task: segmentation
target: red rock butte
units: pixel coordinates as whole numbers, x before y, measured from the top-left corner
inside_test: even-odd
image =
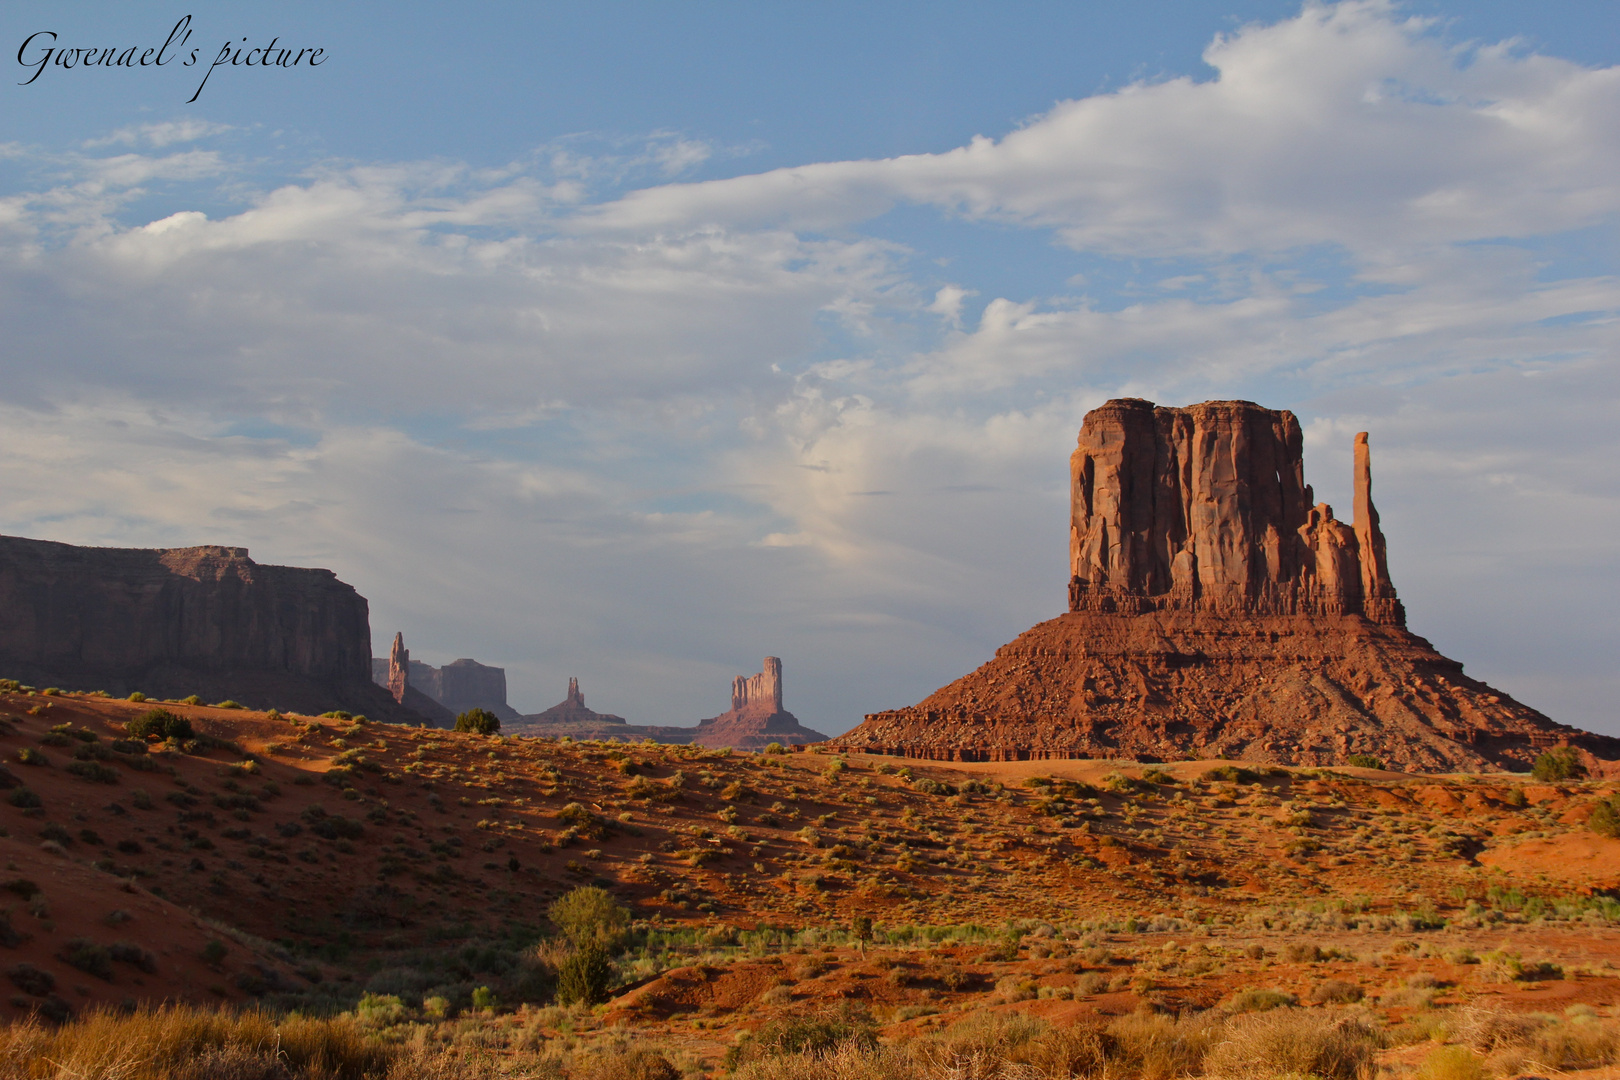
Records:
[[[1389,576],[1384,536],[1372,501],[1370,455],[1366,432],[1355,438],[1353,520],[1346,524],[1304,484],[1301,429],[1293,414],[1242,401],[1211,401],[1185,408],[1159,407],[1140,399],[1118,399],[1087,413],[1071,461],[1069,613],[1039,624],[996,652],[994,659],[912,707],[872,714],[833,744],[850,751],[961,761],[1123,757],[1143,761],[1227,758],[1315,765],[1344,764],[1351,754],[1370,754],[1397,768],[1449,771],[1526,767],[1545,748],[1568,743],[1595,759],[1620,759],[1620,740],[1563,725],[1476,680],[1405,627],[1405,612]]]

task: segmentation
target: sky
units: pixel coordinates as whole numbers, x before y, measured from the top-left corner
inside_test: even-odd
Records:
[[[1297,412],[1306,430],[1306,480],[1348,512],[1352,435],[1370,431],[1375,492],[1409,626],[1481,678],[1562,721],[1620,736],[1620,435],[1620,243],[1620,9],[1608,2],[1078,3],[630,3],[58,5],[12,1],[0,16],[0,397],[0,533],[119,546],[244,545],[259,562],[328,567],[370,600],[376,654],[401,630],[416,660],[471,658],[506,668],[511,704],[528,713],[555,704],[576,675],[591,707],[642,723],[690,724],[727,708],[731,678],[782,656],[787,708],[829,735],[926,696],[1066,604],[1067,458],[1086,410],[1119,395],[1176,405],[1238,397]],[[45,49],[158,50],[181,24],[162,66],[68,66]],[[273,43],[289,66],[231,64]]]

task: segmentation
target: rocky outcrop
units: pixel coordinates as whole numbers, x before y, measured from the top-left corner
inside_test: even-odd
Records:
[[[691,738],[692,742],[711,747],[732,747],[738,749],[759,750],[774,742],[784,745],[805,744],[824,741],[827,736],[802,726],[794,715],[783,709],[782,664],[778,657],[765,657],[760,674],[738,677],[733,680],[730,710],[716,717],[701,721]]]
[[[85,547],[13,537],[0,537],[0,674],[34,684],[126,694],[138,689],[152,696],[177,697],[195,693],[209,700],[232,699],[253,707],[318,712],[340,707],[379,719],[421,722],[372,683],[368,602],[329,570],[259,565],[244,548],[213,546],[173,549],[122,549]]]
[[[441,728],[453,728],[457,715],[412,684],[413,666],[408,650],[404,644],[402,632],[397,632],[387,661],[373,661],[373,678],[384,686],[397,703],[412,710],[426,720],[430,726]],[[378,663],[385,664],[379,677]]]
[[[1111,401],[1087,415],[1071,460],[1070,610],[1133,614],[1160,609],[1267,615],[1360,615],[1380,624],[1404,625],[1404,612],[1389,581],[1384,541],[1371,500],[1370,464],[1365,432],[1356,439],[1354,524],[1339,522],[1328,504],[1315,504],[1311,487],[1303,482],[1302,434],[1294,414],[1239,401],[1208,402],[1188,408],[1161,408],[1137,398]]]
[[[412,658],[404,648],[402,634],[397,634],[392,654],[388,660],[373,660],[373,679],[380,685],[388,687],[397,700],[402,700],[398,685],[408,686],[409,705],[433,720],[437,726],[452,726],[457,714],[473,708],[482,708],[497,716],[504,724],[521,719],[520,714],[506,702],[506,671],[464,657],[438,668]]]
[[[1405,628],[1405,614],[1389,576],[1385,542],[1372,499],[1368,436],[1355,436],[1353,523],[1340,522],[1303,481],[1302,440],[1295,416],[1246,402],[1211,402],[1179,410],[1127,398],[1109,402],[1086,416],[1071,463],[1069,614],[1040,624],[1000,650],[986,665],[909,708],[874,714],[835,743],[845,749],[947,760],[1010,760],[1069,757],[1156,760],[1227,757],[1295,764],[1340,765],[1351,753],[1368,753],[1396,766],[1425,770],[1523,769],[1546,747],[1568,742],[1602,759],[1620,758],[1620,741],[1562,725],[1476,680]]]

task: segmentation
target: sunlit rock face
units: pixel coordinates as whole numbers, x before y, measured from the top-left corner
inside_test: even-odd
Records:
[[[1602,759],[1620,759],[1620,740],[1569,728],[1465,675],[1461,666],[1406,629],[1406,615],[1389,576],[1385,541],[1372,500],[1370,450],[1366,433],[1355,436],[1353,521],[1341,522],[1304,481],[1301,430],[1293,414],[1235,400],[1166,409],[1139,399],[1120,399],[1087,413],[1070,462],[1071,494],[1068,614],[1037,625],[1003,648],[985,665],[911,707],[874,714],[834,743],[851,750],[948,760],[1121,757],[1152,761],[1226,757],[1295,764],[1340,765],[1352,754],[1371,754],[1396,767],[1430,770],[1524,768],[1546,747],[1568,742]]]

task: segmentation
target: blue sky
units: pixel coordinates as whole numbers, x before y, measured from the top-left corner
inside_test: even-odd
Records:
[[[0,11],[7,79],[0,128],[0,531],[75,542],[142,545],[246,543],[260,560],[331,567],[371,600],[377,648],[401,628],[418,659],[471,656],[507,667],[514,705],[542,709],[578,674],[592,705],[643,722],[688,723],[723,709],[730,677],[782,655],[790,709],[825,732],[919,698],[1063,604],[1066,457],[1085,409],[1125,393],[1173,404],[1236,396],[1298,411],[1307,427],[1307,478],[1328,501],[1346,501],[1351,434],[1372,431],[1376,488],[1411,626],[1481,676],[1562,720],[1618,733],[1615,449],[1620,18],[1611,4],[1369,3],[484,5],[469,11],[399,4],[74,8],[18,2]],[[29,86],[15,50],[37,30],[65,45],[157,46],[188,10],[204,67],[226,40],[324,48],[318,69],[217,69],[192,105],[201,69],[46,70]]]

